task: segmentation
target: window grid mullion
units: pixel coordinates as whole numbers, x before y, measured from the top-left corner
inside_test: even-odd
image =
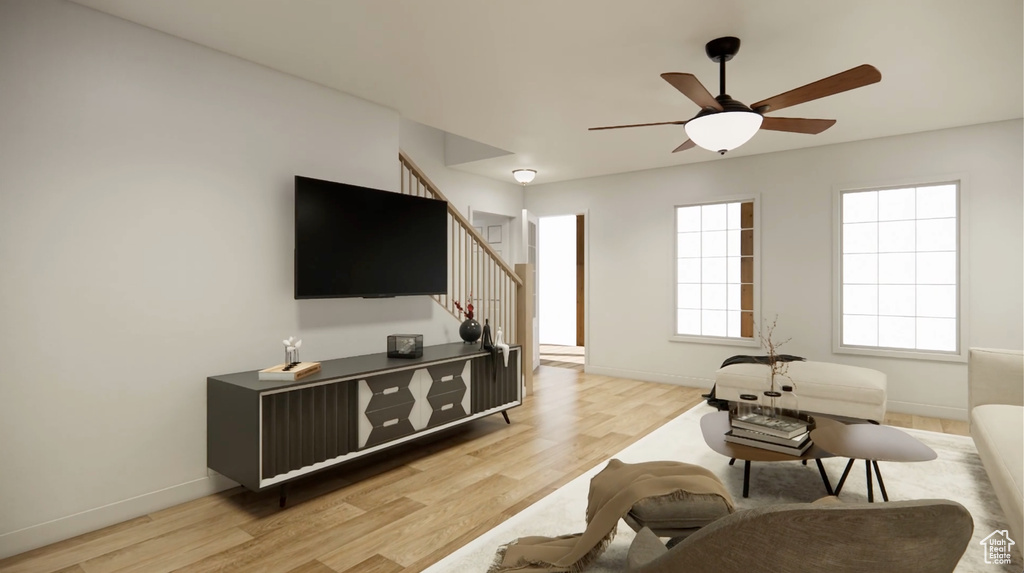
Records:
[[[960,218],[960,189],[958,184],[954,188],[954,217],[936,216],[918,219],[921,187],[913,187],[912,219],[897,219],[883,222],[912,222],[910,240],[913,246],[910,251],[881,251],[881,193],[887,189],[874,190],[875,208],[874,220],[845,221],[847,214],[845,198],[853,192],[840,192],[839,223],[840,289],[838,315],[842,346],[872,347],[872,345],[846,343],[846,316],[875,317],[876,343],[873,347],[897,350],[930,350],[940,352],[949,352],[935,348],[920,348],[919,333],[919,323],[922,318],[945,320],[953,320],[955,341],[953,352],[960,352],[960,314],[962,310],[960,302],[961,280],[959,273],[961,257],[959,236]],[[874,254],[876,276],[873,283],[860,279],[856,282],[847,282],[848,274],[845,256],[862,252],[846,253],[846,225],[874,222],[876,228],[874,253],[865,250],[864,254]],[[921,251],[918,235],[921,220],[934,220],[952,219],[955,225],[957,241],[953,250]],[[919,292],[921,286],[954,286],[955,294],[953,316],[921,316],[921,303]],[[934,282],[924,283],[919,282],[920,272],[919,256],[924,253],[954,253],[954,276],[951,283]],[[913,277],[910,283],[881,282],[881,254],[902,253],[913,254]],[[904,286],[913,288],[913,315],[893,314],[881,315],[881,286]],[[881,341],[881,320],[883,316],[887,318],[912,318],[911,332],[907,333],[907,339],[912,340],[912,344],[906,347],[882,346]],[[846,287],[853,285],[874,286],[875,299],[874,314],[847,312]],[[939,314],[944,312],[940,307]]]
[[[753,201],[742,200],[695,205],[700,220],[688,222],[689,230],[683,232],[680,223],[680,210],[688,209],[688,206],[676,207],[675,231],[678,249],[681,234],[694,234],[696,245],[690,245],[698,251],[697,257],[684,257],[677,253],[676,260],[676,312],[676,332],[681,334],[679,311],[686,310],[694,312],[698,323],[690,332],[698,332],[697,336],[710,336],[746,340],[741,332],[734,335],[729,335],[730,295],[729,286],[734,284],[729,282],[729,206],[736,206],[740,212],[744,205]],[[723,206],[727,209],[725,216],[725,224],[723,230],[704,227],[704,212],[708,207]],[[704,247],[713,232],[724,233],[725,253],[721,256],[705,256]],[[721,282],[706,282],[709,277],[704,274],[705,263],[719,258],[725,267],[720,270],[716,264],[714,271],[722,270],[726,275]],[[696,262],[698,268],[693,273],[697,275],[695,283],[679,281],[680,264],[684,259]],[[714,331],[722,327],[724,334],[707,334],[703,320],[708,311],[723,315],[724,324],[715,325]],[[713,296],[720,294],[725,297],[721,307],[711,310],[707,308],[710,299],[704,298],[705,286],[715,286]],[[697,288],[697,294],[690,292],[691,299],[697,304],[687,305],[680,300],[679,291],[683,285]],[[742,324],[742,278],[738,276],[736,284],[741,287],[739,315]],[[738,219],[736,232],[743,232],[742,222]],[[734,258],[739,260],[742,268],[742,254]],[[738,212],[735,217],[743,217]]]
[[[914,187],[914,215],[915,219],[914,224],[914,307],[914,326],[913,335],[914,349],[918,349],[918,342],[917,338],[920,313],[918,295],[919,288],[917,266],[918,254],[917,231],[918,223],[916,219],[918,210],[917,208],[919,188]]]
[[[703,310],[704,306],[703,297],[703,291],[704,279],[703,275],[704,261],[703,247],[704,239],[704,230],[703,226],[704,212],[704,205],[700,209],[701,214],[700,221],[700,230],[698,236],[699,240],[700,268],[700,280],[698,289],[699,297],[698,309],[699,332],[704,336],[703,321]]]
[[[880,319],[880,288],[878,285],[880,268],[876,268],[875,294],[876,298],[875,316],[876,328],[876,345],[880,345],[881,336]],[[880,204],[879,195],[876,191],[875,195],[876,231],[876,267],[879,267],[879,255],[880,247],[879,243],[881,236],[880,213],[879,214]]]

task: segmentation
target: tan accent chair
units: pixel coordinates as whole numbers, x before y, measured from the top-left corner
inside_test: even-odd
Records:
[[[973,534],[973,520],[968,511],[958,503],[946,500],[920,500],[883,503],[844,503],[831,500],[824,503],[786,504],[740,511],[717,520],[669,549],[647,527],[640,531],[630,547],[628,559],[630,573],[666,573],[689,572],[748,573],[755,571],[826,571],[830,573],[859,573],[896,570],[902,573],[930,573],[953,572]]]

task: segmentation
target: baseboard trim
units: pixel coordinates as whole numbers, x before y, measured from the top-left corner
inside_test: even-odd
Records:
[[[899,413],[923,416],[956,420],[967,421],[967,412],[966,408],[959,408],[889,400],[887,402],[887,411]]]
[[[672,384],[682,386],[706,389],[710,389],[714,382],[710,379],[672,374],[645,371],[641,371],[586,365],[584,371],[589,374],[595,374],[637,380]]]
[[[132,519],[237,486],[237,483],[210,470],[208,476],[149,493],[6,533],[0,535],[0,559],[15,555]]]

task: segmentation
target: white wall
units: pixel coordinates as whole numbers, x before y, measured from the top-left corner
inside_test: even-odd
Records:
[[[444,160],[444,132],[402,117],[400,121],[400,143],[402,150],[411,156],[413,160],[452,203],[460,207],[461,212],[468,217],[467,206],[475,210],[511,217],[519,216],[523,207],[524,195],[522,186],[515,183],[510,172],[508,183],[498,181],[473,174],[446,167]]]
[[[507,263],[512,264],[511,251],[513,244],[509,234],[512,221],[512,217],[482,212],[474,209],[472,213],[471,223],[487,241],[488,245],[499,253],[500,257]],[[491,240],[497,238],[498,240]]]
[[[576,268],[576,219],[575,215],[540,217],[538,227],[538,299],[539,343],[544,344],[575,346],[577,341]]]
[[[304,339],[303,358],[316,360],[384,351],[387,333],[423,332],[426,345],[457,341],[458,322],[427,297],[294,301],[292,287],[292,177],[297,174],[392,190],[399,189],[399,115],[394,111],[68,2],[15,0],[0,3],[0,348],[5,350],[0,375],[0,557],[203,495],[225,485],[206,474],[206,376],[271,366],[282,359],[280,339],[293,334]],[[510,184],[501,197],[521,208],[521,192]],[[478,191],[473,201],[484,204],[495,185]],[[452,199],[468,200],[461,190]]]
[[[411,156],[417,165],[454,205],[458,206],[463,215],[469,218],[469,209],[508,217],[521,218],[524,201],[523,187],[515,183],[510,172],[508,183],[498,181],[446,167],[444,155],[445,132],[402,117],[400,124],[400,143],[402,150]],[[525,262],[525,255],[521,252],[521,221],[509,225],[508,245],[503,251],[503,258],[510,263]]]
[[[589,211],[588,371],[709,387],[722,360],[730,355],[759,353],[758,348],[670,342],[673,316],[673,206],[707,198],[756,192],[761,195],[761,309],[763,316],[779,315],[779,335],[794,338],[783,350],[810,358],[876,368],[888,373],[890,410],[964,419],[966,404],[966,364],[832,354],[832,198],[834,185],[876,184],[949,174],[967,176],[965,187],[969,202],[969,302],[966,314],[970,346],[1017,348],[1024,346],[1024,292],[1022,146],[1022,121],[1016,120],[968,127],[623,174],[530,187],[527,191],[527,208],[541,216]]]

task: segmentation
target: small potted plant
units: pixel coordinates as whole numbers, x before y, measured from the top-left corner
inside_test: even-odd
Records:
[[[480,337],[482,332],[482,328],[479,322],[474,319],[474,307],[472,303],[472,293],[470,293],[466,300],[465,309],[457,299],[453,301],[455,307],[464,318],[459,330],[460,337],[467,343],[475,343]]]

